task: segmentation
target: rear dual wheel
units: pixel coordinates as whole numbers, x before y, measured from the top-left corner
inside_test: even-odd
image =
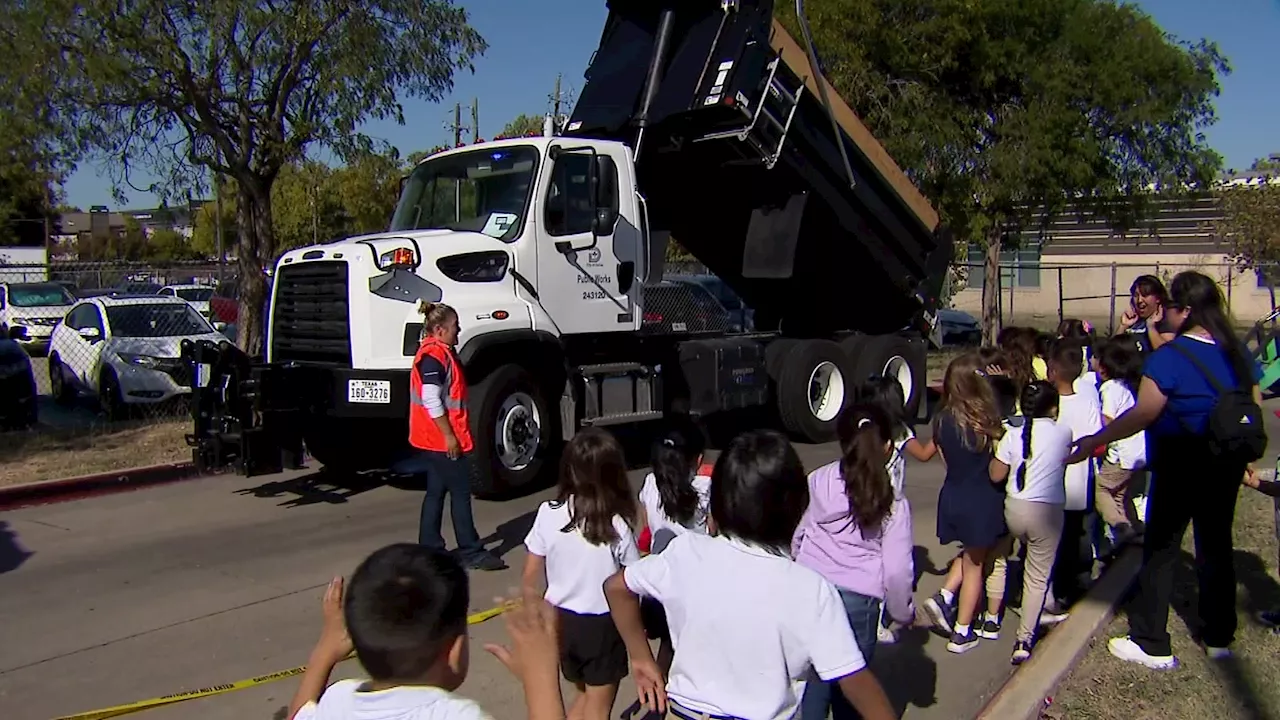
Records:
[[[836,421],[842,411],[854,402],[857,387],[870,377],[881,375],[894,377],[902,388],[907,421],[916,417],[924,388],[924,352],[901,335],[880,336],[851,336],[838,343],[827,340],[780,339],[766,347],[766,366],[774,385],[779,414],[785,428],[790,432],[812,442],[827,442],[836,438]]]

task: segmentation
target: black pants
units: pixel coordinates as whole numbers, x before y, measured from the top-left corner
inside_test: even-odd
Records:
[[[1096,517],[1092,510],[1069,510],[1064,512],[1064,525],[1051,575],[1052,594],[1062,608],[1069,607],[1082,598],[1092,580],[1093,552],[1092,530]]]
[[[442,535],[443,512],[447,495],[450,503],[450,514],[459,553],[464,562],[484,554],[484,549],[474,523],[471,502],[471,459],[467,454],[452,460],[444,452],[418,451],[417,455],[397,468],[424,478],[426,490],[421,507],[419,534],[419,544],[435,549],[445,550],[445,542]]]
[[[1143,565],[1138,577],[1137,591],[1129,610],[1130,638],[1151,656],[1170,656],[1172,652],[1167,625],[1175,568],[1180,559],[1182,539],[1189,523],[1193,522],[1202,642],[1217,648],[1232,644],[1237,627],[1235,573],[1233,563],[1233,522],[1244,463],[1226,465],[1211,456],[1203,436],[1178,435],[1152,437],[1149,442],[1149,467],[1151,471]]]

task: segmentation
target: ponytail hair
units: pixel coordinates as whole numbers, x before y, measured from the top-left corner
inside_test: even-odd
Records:
[[[1027,465],[1032,456],[1032,439],[1034,420],[1038,418],[1050,418],[1058,405],[1059,394],[1051,383],[1044,381],[1033,381],[1023,389],[1020,400],[1022,410],[1024,414],[1024,420],[1022,431],[1023,462],[1019,465],[1015,478],[1015,489],[1020,492],[1025,488]]]
[[[885,446],[892,440],[891,422],[879,407],[868,404],[855,404],[843,412],[837,420],[837,432],[842,450],[839,468],[845,485],[850,517],[862,530],[876,529],[890,513],[894,499],[893,490],[886,466]]]
[[[682,416],[655,442],[651,452],[651,465],[663,510],[667,516],[682,526],[689,528],[699,525],[702,520],[698,494],[692,481],[705,449],[705,441],[702,433],[692,420]]]
[[[418,306],[418,312],[423,316],[422,339],[428,337],[439,327],[444,326],[450,319],[458,317],[456,310],[447,304],[422,300]]]

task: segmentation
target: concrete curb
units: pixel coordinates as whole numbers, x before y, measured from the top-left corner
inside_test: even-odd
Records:
[[[1134,547],[1123,553],[1073,609],[1068,619],[1052,631],[1036,646],[1032,659],[1017,670],[978,714],[974,720],[1038,720],[1046,707],[1046,701],[1069,672],[1076,666],[1090,646],[1091,639],[1113,618],[1116,607],[1136,578],[1141,562],[1141,548]]]
[[[54,480],[0,487],[0,510],[10,510],[35,505],[62,502],[98,495],[122,492],[197,478],[205,475],[199,472],[193,464],[188,462],[122,469],[108,472]]]

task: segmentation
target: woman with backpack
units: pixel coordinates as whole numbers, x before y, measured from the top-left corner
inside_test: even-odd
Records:
[[[1152,351],[1145,364],[1136,403],[1098,433],[1081,439],[1068,463],[1088,458],[1097,448],[1146,429],[1148,441],[1147,460],[1152,479],[1142,565],[1129,618],[1129,635],[1110,640],[1109,650],[1116,658],[1159,670],[1176,668],[1167,627],[1174,571],[1187,525],[1194,522],[1202,643],[1210,659],[1228,659],[1237,626],[1232,531],[1238,490],[1249,464],[1261,457],[1266,445],[1257,367],[1235,334],[1218,284],[1204,274],[1188,270],[1174,277],[1160,331],[1176,334],[1173,340]]]

